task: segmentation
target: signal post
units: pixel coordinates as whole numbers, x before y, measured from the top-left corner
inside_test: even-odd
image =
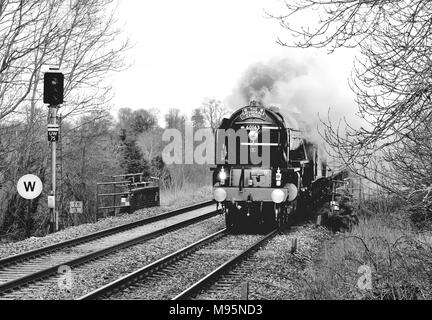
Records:
[[[56,169],[56,159],[57,155],[56,153],[57,143],[59,140],[59,126],[57,122],[57,118],[58,110],[63,103],[64,93],[64,75],[56,69],[50,69],[50,72],[45,73],[44,78],[44,103],[49,104],[48,136],[48,140],[51,145],[52,153],[51,157],[52,161],[52,186],[51,195],[48,199],[48,206],[50,210],[51,229],[56,233],[59,229],[59,215],[58,210],[56,210]]]

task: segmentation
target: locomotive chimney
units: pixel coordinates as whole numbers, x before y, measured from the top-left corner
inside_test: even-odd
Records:
[[[262,107],[263,105],[263,103],[261,101],[253,100],[250,102],[250,107]]]

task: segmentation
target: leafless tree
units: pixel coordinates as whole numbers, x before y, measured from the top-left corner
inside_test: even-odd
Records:
[[[185,127],[186,118],[185,116],[181,114],[181,110],[176,108],[171,108],[165,116],[166,128],[175,129],[177,129],[183,132]]]
[[[430,149],[430,139],[422,135],[431,131],[422,125],[430,122],[432,114],[431,102],[432,40],[432,2],[425,0],[346,0],[338,1],[316,0],[285,1],[286,13],[277,15],[270,13],[294,38],[288,41],[278,40],[280,44],[286,46],[326,48],[331,52],[342,47],[357,47],[360,52],[354,67],[350,84],[356,94],[360,117],[364,124],[359,128],[344,122],[335,125],[328,121],[323,135],[333,153],[339,157],[345,165],[395,193],[402,189],[394,183],[402,178],[397,171],[403,167],[409,171],[414,159],[419,169],[422,165],[419,161],[426,162],[432,159],[431,154],[423,153],[423,160],[418,159],[418,151]],[[299,18],[300,14],[308,14],[309,18],[316,17],[316,23],[306,27]],[[412,182],[418,186],[425,179],[417,179]]]
[[[227,111],[219,100],[212,98],[207,98],[202,104],[201,110],[201,114],[203,115],[206,125],[214,131],[218,129],[224,117],[227,113]]]
[[[122,54],[129,46],[127,42],[120,39],[120,31],[115,27],[114,10],[115,0],[43,0],[39,1],[27,0],[0,0],[0,156],[2,160],[0,167],[0,183],[3,187],[0,191],[0,196],[3,204],[0,211],[6,215],[15,216],[15,221],[24,215],[30,216],[35,212],[27,213],[22,199],[15,196],[14,184],[18,176],[29,173],[36,173],[44,180],[48,161],[47,156],[46,127],[47,109],[41,102],[43,72],[50,66],[60,68],[65,75],[65,102],[61,110],[63,118],[75,121],[77,116],[90,115],[97,117],[104,110],[108,109],[111,96],[109,84],[104,80],[109,72],[122,70],[123,64]],[[37,200],[31,210],[38,210]],[[62,135],[66,138],[67,132]]]

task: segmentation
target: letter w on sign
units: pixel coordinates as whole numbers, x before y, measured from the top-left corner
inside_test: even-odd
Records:
[[[36,181],[31,181],[33,182],[27,181],[29,182],[24,182],[24,187],[26,192],[34,192],[36,184]]]

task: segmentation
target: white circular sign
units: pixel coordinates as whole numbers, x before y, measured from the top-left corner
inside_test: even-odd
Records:
[[[17,188],[18,192],[23,199],[31,200],[36,198],[40,196],[43,190],[43,186],[42,182],[39,177],[38,177],[34,175],[25,175],[18,181]]]

